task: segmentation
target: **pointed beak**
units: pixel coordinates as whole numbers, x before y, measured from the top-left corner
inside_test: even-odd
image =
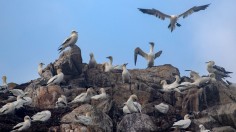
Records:
[[[206,62],[204,63],[209,63],[210,61]]]

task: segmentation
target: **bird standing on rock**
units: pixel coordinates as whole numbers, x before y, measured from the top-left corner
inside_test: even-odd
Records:
[[[77,42],[78,36],[78,32],[74,31],[72,31],[71,34],[71,36],[66,39],[60,46],[58,49],[59,53],[61,52],[66,48],[70,46],[76,45],[74,44]]]
[[[135,50],[134,52],[134,56],[135,66],[137,61],[137,56],[140,55],[146,59],[148,63],[147,66],[149,68],[153,66],[154,66],[154,60],[162,54],[162,51],[158,51],[157,53],[154,53],[154,43],[152,42],[148,43],[151,45],[150,50],[150,52],[148,53],[143,52],[143,50],[141,50],[138,46]]]
[[[138,99],[137,95],[133,94],[134,95],[131,95],[127,101],[127,102],[124,103],[125,106],[123,107],[123,111],[125,114],[136,113],[141,113],[141,108],[142,110],[141,104],[139,104],[139,103],[134,101],[134,100],[138,100]]]
[[[126,67],[126,65],[129,63],[125,63],[124,65],[123,63],[122,69],[123,67],[122,76],[122,82],[125,83],[130,83],[131,81],[131,76],[129,72]]]
[[[182,26],[177,22],[180,17],[186,18],[188,16],[195,12],[197,12],[201,10],[205,10],[210,4],[206,4],[208,5],[196,6],[195,6],[191,8],[185,12],[179,15],[169,15],[165,14],[160,11],[153,8],[154,9],[146,9],[138,8],[141,12],[151,15],[153,15],[159,18],[160,19],[165,20],[165,18],[169,18],[170,19],[170,23],[168,27],[171,31],[171,32],[175,29],[175,25],[179,27]]]
[[[12,128],[14,129],[10,132],[15,132],[24,131],[28,129],[31,125],[31,120],[29,116],[25,116],[24,118],[24,122],[19,123]]]
[[[89,67],[90,68],[96,68],[97,64],[97,62],[96,61],[93,53],[90,53]]]
[[[54,76],[48,80],[47,85],[55,84],[59,84],[63,81],[64,77],[64,74],[63,74],[61,69],[57,69],[57,75]]]

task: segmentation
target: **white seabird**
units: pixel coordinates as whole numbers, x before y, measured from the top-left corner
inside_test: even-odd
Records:
[[[111,71],[113,68],[112,64],[113,62],[113,57],[111,56],[107,56],[109,57],[105,57],[107,58],[111,61],[103,63],[104,71],[107,72]]]
[[[160,112],[164,114],[166,114],[167,113],[169,109],[169,105],[162,103],[158,104],[160,105],[155,105],[155,108]]]
[[[67,100],[66,96],[62,95],[58,98],[58,99],[56,103],[56,106],[57,108],[62,107],[66,107],[67,105]]]
[[[234,89],[236,89],[236,83],[233,83],[227,80],[226,81],[227,83],[229,88]]]
[[[32,104],[32,98],[30,97],[22,97],[23,99],[23,106],[28,106]]]
[[[12,128],[14,129],[10,132],[15,132],[24,131],[28,129],[31,125],[31,120],[29,116],[25,116],[24,118],[24,122],[19,123]]]
[[[63,51],[64,49],[70,46],[76,45],[75,44],[77,41],[78,37],[78,33],[76,31],[72,31],[71,34],[71,36],[66,39],[60,46],[58,49],[58,51],[61,51],[59,53]]]
[[[190,116],[191,115],[187,114],[184,116],[184,120],[180,120],[174,123],[173,126],[173,127],[178,128],[185,129],[189,127],[191,123],[191,122],[190,118],[189,120]]]
[[[8,85],[6,79],[7,81],[7,77],[6,76],[2,76],[2,86],[0,86],[0,93],[4,93],[8,92]]]
[[[54,76],[48,80],[47,85],[54,84],[59,84],[63,81],[64,77],[64,74],[63,74],[61,69],[57,69],[57,75]]]
[[[123,67],[122,76],[122,82],[125,83],[130,83],[131,81],[131,75],[127,69],[126,66],[128,63],[123,64],[123,65],[122,69]]]
[[[207,71],[210,73],[214,73],[215,75],[221,77],[219,78],[230,77],[229,74],[232,73],[234,72],[232,72],[226,71],[225,68],[215,65],[215,62],[214,61],[205,62],[207,63]]]
[[[192,70],[184,70],[186,71],[190,71],[190,78],[194,80],[194,81],[200,78],[200,77],[199,73],[196,72]]]
[[[69,103],[82,103],[90,101],[91,97],[93,96],[93,92],[94,92],[92,88],[88,88],[86,92],[84,93],[82,93],[74,98],[74,100]]]
[[[13,102],[11,103],[13,103],[15,108],[18,109],[22,107],[23,107],[23,106],[26,101],[21,95],[18,95],[17,98],[17,100]],[[31,101],[32,101],[32,100],[31,99]]]
[[[85,116],[84,115],[80,115],[80,116],[75,115],[75,122],[77,122],[83,125],[87,126],[92,124],[92,120],[90,112],[87,112]]]
[[[191,8],[185,12],[179,15],[169,15],[165,14],[160,11],[153,8],[154,9],[146,9],[138,8],[141,12],[151,15],[153,15],[157,17],[162,20],[165,20],[165,18],[169,18],[170,19],[170,23],[168,27],[171,31],[171,32],[175,29],[175,25],[179,26],[178,27],[182,26],[178,23],[177,24],[178,19],[182,17],[185,18],[195,12],[197,12],[201,10],[205,10],[210,4],[206,4],[208,5],[196,6],[195,6]]]
[[[162,85],[163,91],[169,91],[173,90],[179,92],[181,91],[177,88],[180,84],[179,85],[180,79],[181,78],[177,75],[175,75],[175,79],[176,79],[173,83],[169,84],[167,84],[166,80],[162,80],[160,84]]]
[[[13,90],[9,90],[11,94],[12,93],[15,97],[16,95],[16,97],[20,95],[21,96],[23,97],[24,96],[28,94],[28,92],[24,92],[23,90],[19,89],[11,89]]]
[[[98,95],[93,96],[90,98],[96,100],[101,99],[105,99],[109,96],[106,94],[106,92],[104,88],[100,88],[100,92],[102,92]]]
[[[199,125],[200,131],[201,132],[210,132],[210,130],[208,130],[201,124]]]
[[[38,73],[40,76],[41,77],[42,77],[43,69],[43,65],[46,65],[43,63],[39,63],[38,68]]]
[[[12,103],[8,103],[3,106],[2,107],[0,110],[0,115],[9,114],[11,114],[15,112],[15,105],[12,101]]]
[[[51,112],[48,110],[44,110],[46,111],[42,111],[37,113],[30,118],[32,118],[32,122],[39,121],[45,122],[46,121],[51,117]]]
[[[90,68],[96,68],[97,64],[97,62],[96,61],[93,53],[90,53],[89,67]]]
[[[137,113],[141,113],[141,108],[142,110],[141,104],[137,103],[139,102],[134,102],[134,100],[138,100],[138,99],[137,95],[133,95],[135,94],[131,95],[127,101],[127,102],[124,103],[125,106],[123,108],[123,112],[126,114],[135,113],[139,112]]]
[[[135,66],[137,61],[137,56],[140,55],[146,59],[148,64],[147,63],[147,67],[151,67],[154,66],[154,60],[162,54],[162,51],[157,51],[159,52],[154,53],[154,43],[152,42],[148,43],[151,45],[150,50],[150,52],[148,53],[146,53],[138,47],[137,47],[134,52],[134,56]]]

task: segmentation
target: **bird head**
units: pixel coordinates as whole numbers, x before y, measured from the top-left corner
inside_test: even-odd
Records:
[[[166,84],[166,80],[163,80],[159,83],[162,85]]]
[[[30,120],[32,119],[28,116],[25,116],[24,118],[24,122],[26,120]]]
[[[105,58],[112,59],[112,56],[109,56]]]
[[[149,43],[153,48],[154,46],[154,42],[149,42]]]
[[[38,64],[41,66],[45,65],[45,64],[41,62],[41,63]]]
[[[2,76],[2,80],[5,82],[7,78],[6,76]]]
[[[78,32],[74,30],[72,30],[71,34],[77,34]]]
[[[129,97],[133,100],[139,101],[138,100],[138,99],[137,95],[134,94]]]
[[[95,55],[91,52],[90,55],[91,58]]]
[[[125,63],[121,66],[125,67],[129,64],[127,63]]]
[[[215,62],[213,61],[209,61],[205,63],[212,65],[215,65]]]

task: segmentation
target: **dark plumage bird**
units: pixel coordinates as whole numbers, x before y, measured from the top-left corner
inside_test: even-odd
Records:
[[[201,10],[205,10],[210,4],[206,4],[208,5],[199,6],[195,6],[191,8],[185,12],[179,15],[168,15],[164,13],[163,13],[160,11],[153,8],[154,9],[146,9],[138,8],[141,12],[151,15],[153,15],[163,20],[165,20],[165,18],[169,18],[170,19],[170,23],[168,27],[171,31],[171,32],[175,29],[175,25],[179,27],[182,26],[178,23],[177,22],[178,18],[182,17],[185,18],[195,12],[197,12]]]
[[[134,52],[134,56],[135,66],[137,61],[137,56],[140,55],[146,59],[148,63],[148,67],[152,67],[154,64],[154,60],[162,54],[162,51],[158,51],[157,53],[154,53],[153,49],[154,51],[154,43],[152,42],[150,42],[151,47],[150,48],[150,52],[148,53],[146,53],[143,51],[138,47],[137,47]]]

